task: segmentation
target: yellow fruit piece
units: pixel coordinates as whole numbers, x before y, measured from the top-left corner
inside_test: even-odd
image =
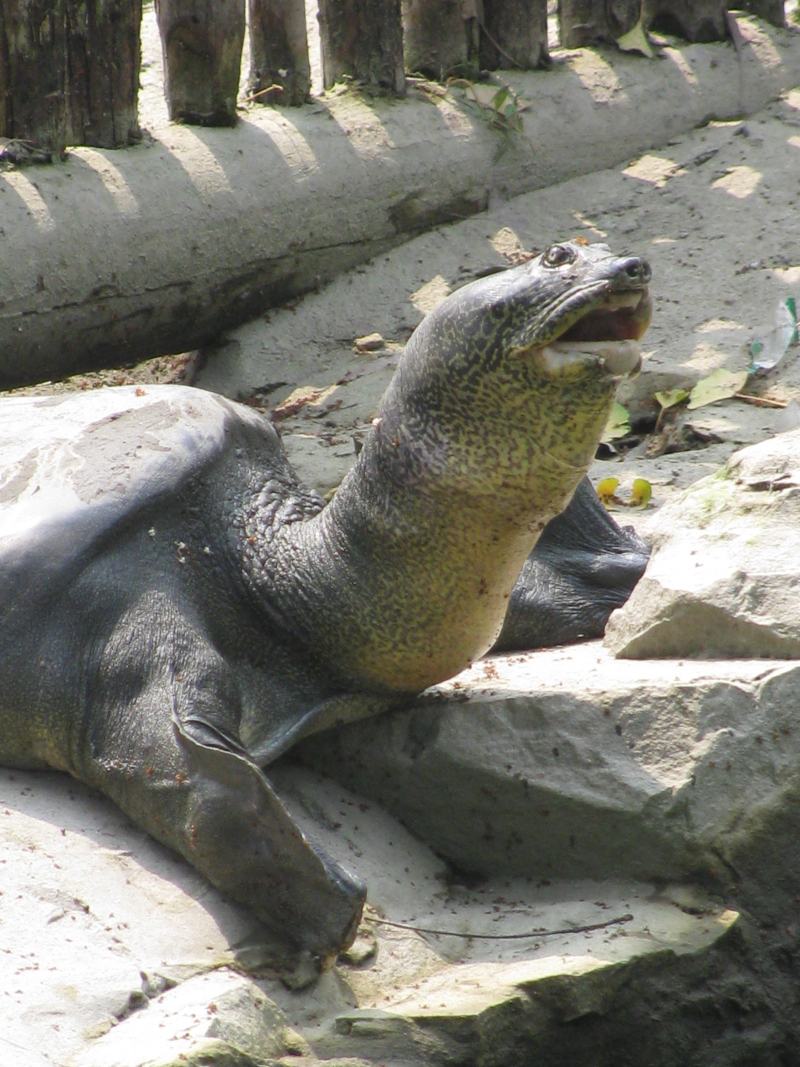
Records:
[[[652,496],[652,487],[648,480],[642,478],[634,479],[630,500],[628,502],[629,506],[633,506],[643,508],[647,506]]]
[[[619,479],[612,477],[608,477],[599,482],[596,489],[597,494],[602,503],[606,506],[615,499],[615,492],[619,484]]]

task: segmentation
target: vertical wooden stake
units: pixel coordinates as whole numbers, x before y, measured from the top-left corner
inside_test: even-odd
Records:
[[[319,11],[323,80],[326,88],[345,77],[350,77],[369,89],[387,91],[402,96],[405,91],[400,0],[320,0]]]
[[[549,59],[547,35],[547,0],[483,0],[484,16],[481,30],[480,59],[481,67],[488,70],[518,68],[529,70],[546,65]]]
[[[233,125],[236,120],[236,108],[245,25],[245,0],[156,0],[156,12],[161,36],[165,75],[165,90],[170,118],[178,121],[207,126]]]
[[[448,76],[474,77],[478,69],[478,41],[477,12],[465,11],[463,0],[402,0],[403,41],[405,66],[409,72],[422,74],[432,79],[444,81]]]
[[[0,136],[32,142],[35,146],[59,153],[69,144],[117,147],[138,139],[137,102],[139,84],[141,0],[0,0]]]
[[[272,104],[298,106],[309,99],[311,77],[304,0],[248,0],[248,18],[250,34],[251,62],[248,89],[249,94],[261,94],[260,102]],[[278,86],[279,90],[264,93],[271,86]]]
[[[739,0],[738,4],[731,4],[732,7],[740,7],[745,11],[755,15],[779,27],[786,27],[786,21],[784,0]]]
[[[611,5],[604,0],[559,0],[559,19],[560,39],[562,46],[569,48],[581,47],[600,42],[611,42],[633,29],[639,20],[642,7],[642,0],[617,0]]]
[[[729,35],[725,13],[727,5],[726,0],[642,0],[644,27],[683,37],[692,42],[704,43],[727,39]]]

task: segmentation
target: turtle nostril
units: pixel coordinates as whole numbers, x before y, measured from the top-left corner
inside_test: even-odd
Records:
[[[625,272],[632,281],[643,283],[649,281],[651,277],[651,269],[647,261],[638,257],[630,259],[625,268]]]

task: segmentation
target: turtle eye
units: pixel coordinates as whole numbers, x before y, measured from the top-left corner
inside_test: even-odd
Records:
[[[546,251],[543,260],[544,265],[548,267],[557,268],[573,262],[576,256],[574,250],[564,245],[555,244],[550,246]]]

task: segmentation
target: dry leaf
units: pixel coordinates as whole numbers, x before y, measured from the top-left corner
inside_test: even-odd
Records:
[[[675,388],[670,390],[655,392],[654,397],[663,409],[667,409],[679,403],[689,396],[689,391],[681,388]]]
[[[643,20],[640,18],[636,25],[627,33],[616,39],[617,46],[623,51],[637,51],[646,57],[652,59],[655,57],[643,26]]]
[[[733,397],[744,385],[748,378],[748,371],[732,372],[721,368],[696,383],[689,396],[688,410],[693,410],[717,401]]]
[[[629,412],[623,405],[615,401],[605,427],[603,434],[601,438],[601,442],[606,443],[626,436],[631,432]]]

